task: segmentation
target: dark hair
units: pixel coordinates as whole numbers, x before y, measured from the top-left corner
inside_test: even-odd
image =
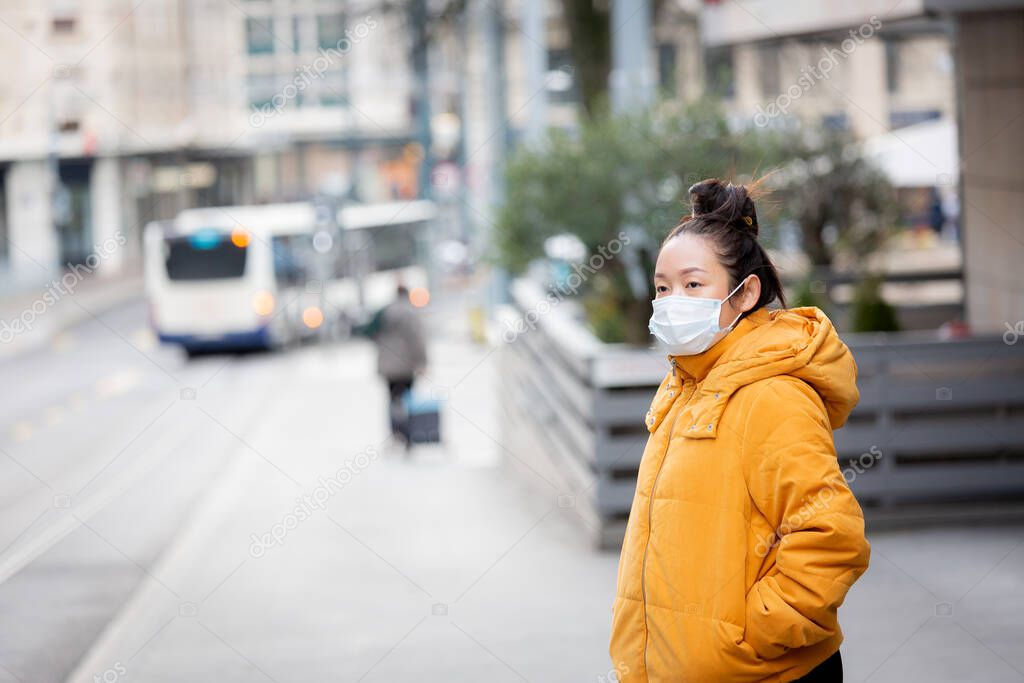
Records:
[[[761,295],[751,310],[743,313],[741,318],[777,299],[782,307],[786,307],[785,294],[777,269],[758,240],[759,226],[756,211],[752,197],[761,195],[757,182],[749,186],[727,184],[713,178],[698,182],[689,188],[692,213],[672,229],[662,244],[681,234],[701,235],[710,239],[721,263],[729,273],[730,291],[751,274],[757,274],[761,283]]]

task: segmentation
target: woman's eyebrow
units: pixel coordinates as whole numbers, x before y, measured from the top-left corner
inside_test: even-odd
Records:
[[[704,269],[699,267],[691,267],[687,268],[679,269],[678,274],[683,275],[687,274],[694,271],[709,272]],[[663,273],[655,272],[654,274],[654,278],[664,278],[666,277]]]

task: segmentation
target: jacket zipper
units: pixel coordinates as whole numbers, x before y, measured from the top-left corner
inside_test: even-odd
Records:
[[[646,566],[652,530],[653,505],[656,488],[662,472],[671,444],[671,438],[680,413],[685,408],[685,404],[677,410],[670,427],[664,455],[660,464],[651,488],[648,506],[648,539],[645,545],[642,561],[641,576],[641,591],[644,608],[645,636],[643,656],[644,660],[645,676],[648,675],[647,649],[649,634],[647,611],[646,584]],[[677,374],[677,367],[675,359],[671,359],[673,377]],[[682,385],[685,389],[685,379]]]

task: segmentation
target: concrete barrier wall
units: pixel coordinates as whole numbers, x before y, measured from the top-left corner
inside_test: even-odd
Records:
[[[861,399],[845,427],[835,432],[836,450],[849,483],[866,509],[879,509],[891,513],[925,504],[1024,500],[1024,337],[1011,344],[998,335],[944,342],[931,333],[843,335],[857,359]],[[654,351],[599,343],[573,316],[572,305],[566,301],[540,311],[537,303],[545,295],[533,284],[521,281],[513,285],[513,305],[503,313],[503,327],[522,332],[505,335],[501,364],[504,377],[505,440],[530,468],[555,472],[599,545],[614,546],[620,539],[635,487],[637,469],[648,434],[642,419],[667,368],[666,359]]]

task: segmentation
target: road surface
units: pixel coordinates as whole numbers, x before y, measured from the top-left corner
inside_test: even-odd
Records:
[[[483,681],[615,681],[606,647],[617,556],[591,550],[574,509],[561,507],[556,479],[524,471],[501,443],[499,350],[469,343],[456,313],[442,309],[433,322],[430,376],[421,387],[446,400],[444,448],[425,448],[408,459],[387,442],[383,387],[373,374],[373,348],[360,341],[299,348],[286,353],[203,357],[189,362],[176,350],[157,346],[145,329],[143,307],[129,304],[66,331],[51,346],[0,363],[5,388],[0,401],[0,681]],[[1024,668],[1024,531],[1017,527],[932,530],[872,535],[872,568],[854,588],[841,612],[847,681],[1022,681]]]

